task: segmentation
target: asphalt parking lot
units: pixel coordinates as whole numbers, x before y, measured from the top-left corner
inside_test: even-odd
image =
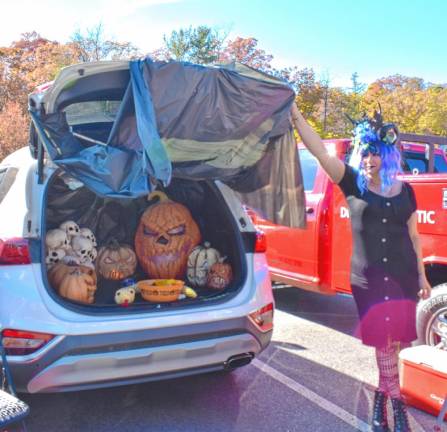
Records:
[[[228,374],[218,373],[159,382],[98,390],[59,394],[23,395],[31,407],[31,414],[27,422],[28,432],[72,431],[119,432],[132,431],[214,431],[285,431],[369,431],[368,420],[377,373],[373,349],[364,346],[353,336],[357,323],[356,311],[352,299],[346,296],[326,297],[290,288],[275,290],[276,305],[275,328],[272,344],[251,364]],[[410,418],[414,431],[432,431],[435,418],[411,407]]]

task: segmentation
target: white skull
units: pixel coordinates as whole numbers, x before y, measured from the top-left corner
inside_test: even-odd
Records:
[[[68,254],[66,254],[63,258],[63,262],[68,265],[80,265],[80,258],[72,253]]]
[[[66,249],[69,245],[69,240],[65,230],[59,229],[52,229],[47,232],[45,239],[45,244],[48,249],[61,249],[59,248]]]
[[[60,225],[60,229],[64,230],[67,234],[67,235],[70,239],[74,237],[74,236],[78,236],[80,232],[79,226],[73,221],[65,221]]]
[[[61,248],[57,249],[54,249],[48,248],[46,257],[45,261],[48,267],[49,268],[53,267],[56,264],[62,260],[65,256],[65,250]]]
[[[95,248],[97,245],[96,238],[93,232],[88,228],[80,228],[80,234],[81,236],[89,239],[92,243]]]
[[[91,259],[92,263],[97,257],[98,253],[96,248],[94,246],[90,251],[88,255]]]
[[[89,254],[93,248],[92,242],[87,238],[86,238],[79,235],[72,238],[72,248],[76,256],[78,256],[81,260],[86,258],[89,257]]]

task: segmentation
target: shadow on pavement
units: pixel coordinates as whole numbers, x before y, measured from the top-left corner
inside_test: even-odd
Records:
[[[313,322],[326,326],[350,336],[354,334],[355,329],[358,324],[358,316],[354,300],[351,296],[343,295],[328,296],[292,287],[274,290],[275,304],[276,309]]]

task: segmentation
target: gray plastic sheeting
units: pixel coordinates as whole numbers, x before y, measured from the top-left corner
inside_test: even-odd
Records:
[[[305,225],[304,196],[298,154],[289,119],[290,107],[294,100],[294,91],[283,82],[239,64],[222,67],[209,67],[177,62],[156,62],[147,59],[129,62],[130,80],[106,145],[89,145],[74,136],[67,125],[64,113],[60,112],[40,119],[35,114],[33,118],[53,162],[84,183],[98,195],[112,197],[132,198],[145,195],[156,187],[157,182],[168,185],[172,176],[201,180],[221,180],[238,192],[240,197],[261,216],[274,222],[290,226],[301,226]]]

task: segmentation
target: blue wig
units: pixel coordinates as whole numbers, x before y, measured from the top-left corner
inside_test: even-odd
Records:
[[[364,116],[362,120],[355,123],[355,127],[353,131],[353,151],[350,158],[349,163],[358,173],[357,184],[362,194],[366,192],[367,188],[367,180],[363,166],[363,157],[370,153],[374,155],[379,155],[381,159],[381,168],[379,173],[381,180],[381,187],[383,192],[392,185],[397,175],[401,173],[401,155],[399,150],[395,145],[398,138],[398,131],[396,126],[390,123],[383,124],[380,114],[376,112],[373,119]]]

